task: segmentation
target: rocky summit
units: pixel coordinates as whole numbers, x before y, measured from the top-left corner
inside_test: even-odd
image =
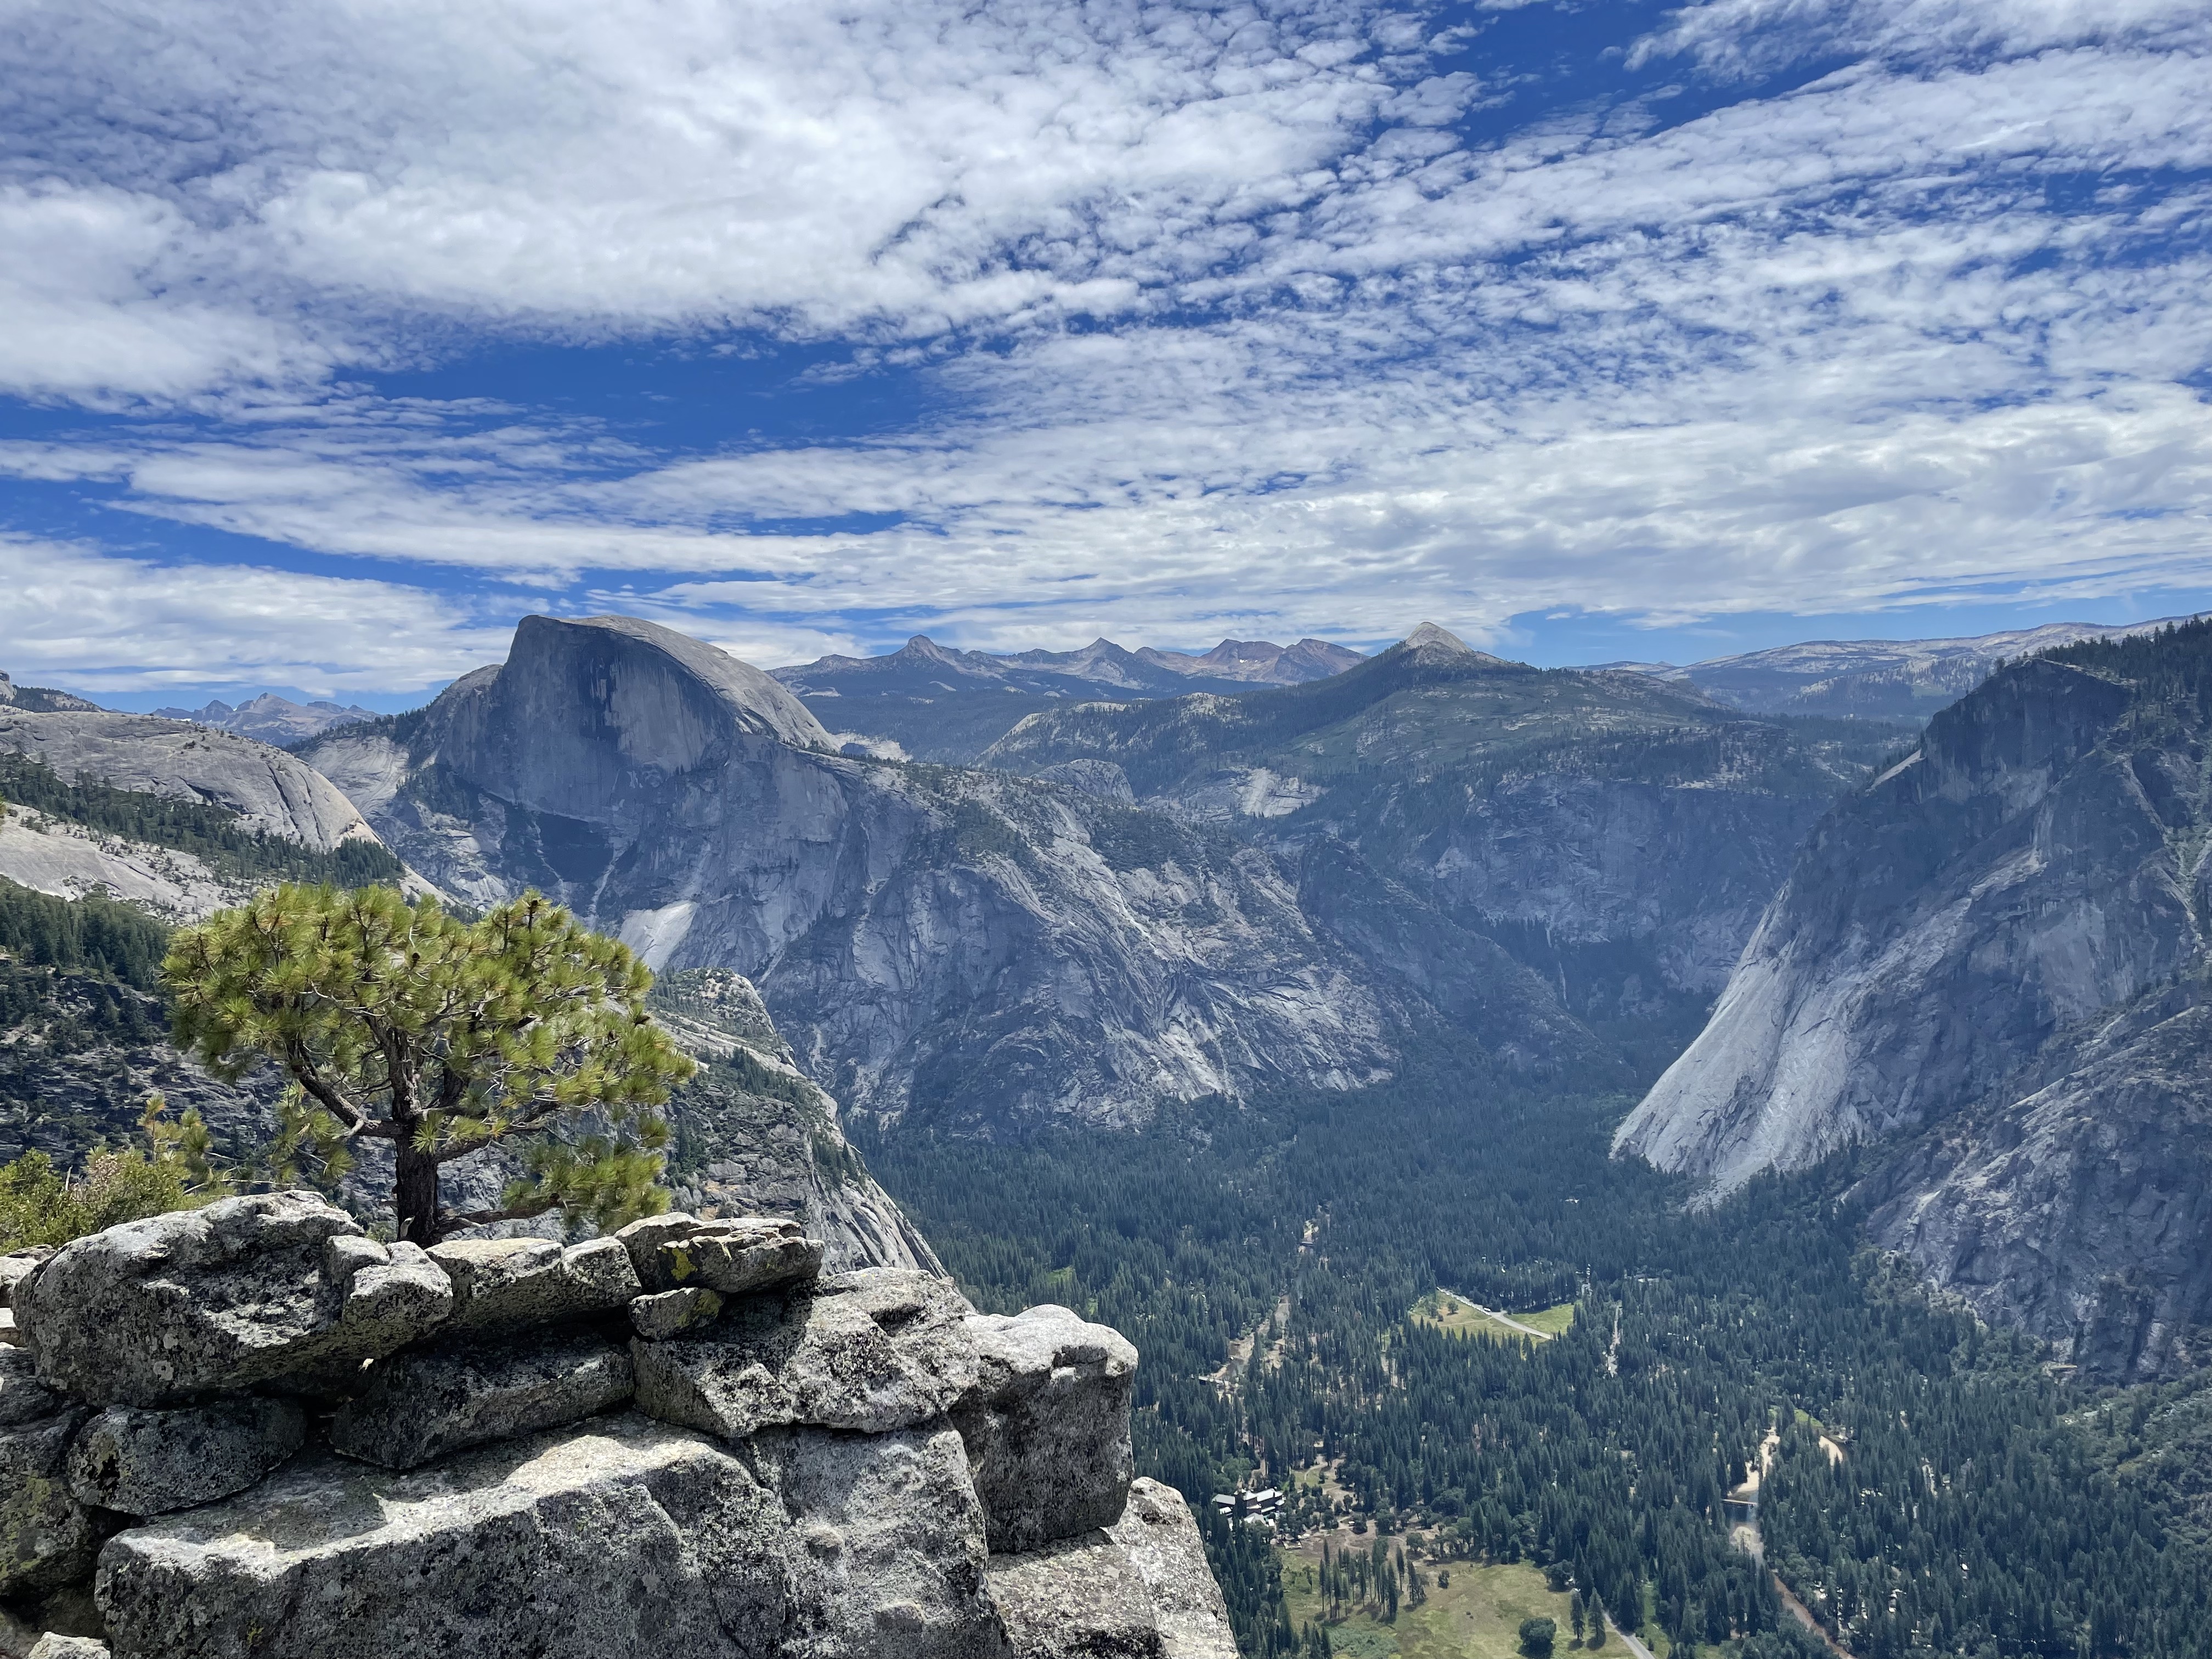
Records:
[[[21,1346],[0,1346],[0,1600],[34,1617],[0,1625],[0,1650],[152,1659],[378,1659],[399,1651],[484,1659],[651,1654],[656,1658],[1232,1659],[1237,1650],[1189,1510],[1174,1490],[1133,1477],[1129,1437],[1136,1352],[1115,1332],[1049,1305],[1014,1316],[980,1316],[945,1279],[913,1267],[823,1274],[824,1246],[788,1218],[659,1216],[576,1246],[527,1238],[385,1246],[312,1193],[237,1197],[97,1233],[28,1260],[8,1280]],[[671,1324],[656,1310],[690,1291],[689,1320]]]

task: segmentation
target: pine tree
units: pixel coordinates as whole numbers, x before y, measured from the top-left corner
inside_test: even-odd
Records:
[[[302,1163],[329,1182],[349,1169],[356,1139],[392,1142],[399,1237],[426,1247],[461,1228],[560,1212],[609,1227],[667,1206],[657,1180],[668,1129],[658,1109],[693,1067],[644,1010],[650,975],[619,942],[592,933],[534,891],[465,923],[428,899],[411,905],[391,888],[337,889],[285,884],[176,935],[163,965],[179,1045],[224,1078],[238,1078],[265,1056],[290,1079],[269,1165],[277,1179],[298,1179]],[[496,1145],[519,1145],[527,1170],[492,1210],[454,1213],[440,1204],[441,1168]]]

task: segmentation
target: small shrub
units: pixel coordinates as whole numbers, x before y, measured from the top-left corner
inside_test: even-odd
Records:
[[[166,1121],[167,1103],[157,1094],[149,1097],[143,1121],[149,1139],[149,1149],[95,1150],[76,1176],[64,1176],[42,1152],[32,1152],[0,1169],[0,1252],[39,1246],[55,1246],[124,1223],[179,1209],[198,1207],[227,1194],[231,1184],[209,1161],[210,1133],[197,1111],[187,1110],[176,1123]]]

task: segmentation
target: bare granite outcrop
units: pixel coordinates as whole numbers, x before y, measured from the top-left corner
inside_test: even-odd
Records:
[[[1132,1474],[1128,1419],[1137,1354],[1118,1334],[1057,1307],[981,1316],[939,1275],[896,1266],[822,1275],[823,1245],[785,1218],[658,1216],[581,1246],[532,1239],[462,1241],[427,1252],[380,1243],[316,1194],[285,1192],[224,1200],[80,1238],[12,1277],[23,1346],[0,1349],[0,1653],[64,1653],[87,1659],[352,1659],[417,1651],[464,1659],[594,1659],[629,1652],[669,1659],[1041,1659],[1072,1654],[1234,1659],[1225,1608],[1181,1496]],[[655,1317],[675,1297],[683,1322]]]

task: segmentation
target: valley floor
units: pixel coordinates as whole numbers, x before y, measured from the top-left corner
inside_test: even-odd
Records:
[[[1328,1628],[1334,1653],[1352,1659],[1520,1659],[1518,1629],[1527,1618],[1554,1619],[1559,1635],[1554,1657],[1584,1651],[1571,1645],[1568,1594],[1550,1592],[1541,1571],[1527,1565],[1495,1565],[1464,1561],[1428,1565],[1422,1569],[1431,1581],[1424,1606],[1401,1605],[1395,1620],[1387,1623],[1368,1610],[1355,1611]],[[1318,1538],[1309,1538],[1283,1551],[1283,1588],[1294,1629],[1323,1621],[1328,1608],[1316,1588],[1322,1549]],[[1343,1530],[1330,1536],[1331,1549],[1364,1548],[1370,1540]],[[1616,1659],[1632,1659],[1625,1645],[1613,1637],[1606,1648],[1589,1651],[1591,1659],[1607,1653]]]

